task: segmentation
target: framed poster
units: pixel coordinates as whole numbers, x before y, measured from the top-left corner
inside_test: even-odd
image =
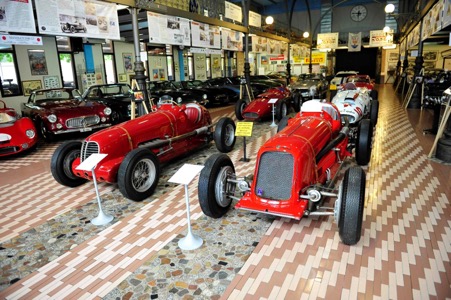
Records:
[[[124,73],[118,75],[119,82],[127,82],[127,75]]]
[[[59,81],[59,77],[57,76],[44,76],[43,78],[44,84],[44,88],[59,88],[61,87]]]
[[[133,72],[132,55],[131,53],[123,53],[122,56],[123,56],[124,70],[124,71],[128,73],[132,73]]]
[[[48,71],[46,61],[45,54],[44,50],[28,50],[28,55],[30,66],[31,71],[31,75],[47,75]]]
[[[22,86],[24,94],[24,96],[29,96],[33,90],[42,89],[42,84],[41,80],[30,80],[26,81],[22,81]]]

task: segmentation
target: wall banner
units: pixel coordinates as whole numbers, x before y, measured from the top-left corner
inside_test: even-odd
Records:
[[[190,46],[191,42],[189,20],[187,19],[171,16],[167,16],[151,12],[147,12],[148,25],[149,35],[149,42],[153,43],[164,44],[179,45]]]
[[[221,48],[221,43],[219,27],[193,21],[191,21],[191,28],[192,46],[196,47],[217,48]]]
[[[321,33],[317,35],[317,42],[318,40],[317,48],[320,49],[333,49],[338,48],[338,39],[339,33],[337,32],[335,33]]]
[[[0,0],[0,31],[5,32],[36,33],[35,21],[34,19],[32,1],[30,0],[13,1],[9,0]]]

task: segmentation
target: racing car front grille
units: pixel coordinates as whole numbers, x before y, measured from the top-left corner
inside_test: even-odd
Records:
[[[256,119],[260,116],[256,113],[250,112],[246,113],[243,114],[244,118],[249,119]]]
[[[294,160],[291,154],[283,152],[264,152],[260,159],[257,181],[255,189],[255,193],[260,197],[275,200],[285,200],[290,198],[291,194],[294,164]]]
[[[98,124],[100,121],[100,117],[96,115],[91,115],[93,116],[87,116],[75,118],[68,119],[66,122],[66,127],[69,128],[81,128],[90,126]]]
[[[91,154],[96,154],[100,153],[98,144],[99,143],[95,142],[86,141],[82,143],[82,144],[80,156],[82,162],[88,158]]]
[[[14,147],[14,146],[12,147],[8,147],[0,148],[0,154],[9,154],[18,152],[21,149],[18,147]]]

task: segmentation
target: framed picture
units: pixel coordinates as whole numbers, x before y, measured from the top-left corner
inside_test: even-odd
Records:
[[[31,71],[31,75],[48,75],[48,71],[46,61],[45,54],[44,50],[28,50],[28,55],[30,66]]]
[[[423,54],[423,59],[426,61],[435,61],[437,60],[438,52],[439,51],[424,51]]]
[[[57,76],[43,76],[44,86],[44,88],[59,88],[61,87],[59,81],[59,77]]]
[[[26,81],[22,81],[22,86],[24,94],[24,96],[29,96],[33,90],[42,89],[42,84],[41,80],[30,80]]]
[[[133,72],[132,55],[131,53],[123,53],[122,56],[123,56],[124,70],[127,73],[131,73]]]
[[[127,75],[124,73],[120,74],[119,73],[118,78],[119,82],[127,82]]]

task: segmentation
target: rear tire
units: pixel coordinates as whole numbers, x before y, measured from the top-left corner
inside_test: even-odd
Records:
[[[76,158],[80,157],[82,143],[78,141],[67,141],[62,144],[57,148],[52,156],[51,161],[51,171],[52,175],[57,182],[65,186],[72,187],[76,187],[84,184],[87,180],[83,178],[76,176],[72,171],[72,165]]]
[[[360,239],[363,220],[363,215],[365,191],[365,173],[361,167],[350,167],[345,173],[343,181],[341,185],[340,193],[338,199],[336,200],[335,207],[336,218],[338,222],[339,235],[343,243],[347,245],[355,245]]]
[[[277,133],[281,131],[288,125],[288,120],[291,119],[287,116],[286,116],[282,118],[278,124],[277,131]]]
[[[378,100],[373,100],[371,101],[370,112],[370,119],[373,126],[375,126],[377,125],[378,117],[379,104]]]
[[[160,165],[158,159],[154,153],[148,149],[144,148],[139,148],[133,150],[126,155],[119,168],[118,173],[118,185],[121,192],[125,197],[134,201],[141,201],[152,195],[158,183],[160,172]]]
[[[371,90],[370,93],[370,97],[374,100],[378,100],[378,91],[376,90]]]
[[[301,92],[297,92],[293,94],[292,99],[295,112],[299,112],[302,104],[302,97],[300,93]]]
[[[371,155],[371,147],[373,127],[369,119],[363,119],[359,124],[358,129],[358,133],[355,152],[356,156],[356,160],[359,165],[366,165],[369,163]]]
[[[276,105],[276,118],[279,122],[283,117],[287,116],[288,112],[288,107],[285,99],[281,99],[283,100],[279,100]]]
[[[244,119],[243,114],[243,112],[246,107],[247,106],[245,101],[242,99],[241,99],[237,101],[235,105],[235,113],[236,117],[238,120],[242,120]]]
[[[221,218],[229,209],[233,200],[229,195],[235,193],[235,183],[227,183],[227,178],[235,174],[235,170],[232,162],[228,156],[224,154],[218,153],[209,157],[206,162],[205,165],[200,174],[198,186],[198,195],[200,207],[205,215],[214,218]]]
[[[236,140],[235,131],[236,128],[233,120],[227,117],[225,117],[220,119],[215,128],[214,136],[214,140],[217,148],[220,152],[227,153],[233,150],[234,145]]]

